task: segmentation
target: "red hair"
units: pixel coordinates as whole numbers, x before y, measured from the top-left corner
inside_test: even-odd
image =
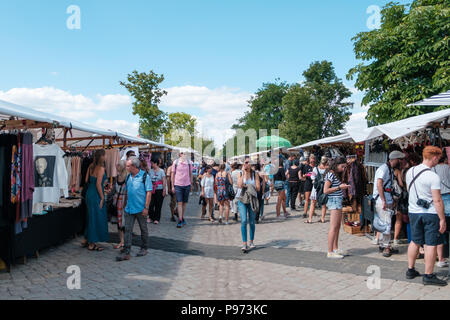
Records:
[[[423,158],[426,160],[430,160],[434,157],[442,158],[442,151],[440,148],[433,146],[428,146],[424,148],[423,153]]]

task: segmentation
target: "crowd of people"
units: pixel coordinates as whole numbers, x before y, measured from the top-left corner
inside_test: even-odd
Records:
[[[108,211],[112,210],[118,229],[120,242],[113,247],[121,251],[116,261],[130,260],[132,232],[137,219],[141,234],[141,249],[136,256],[145,256],[148,251],[148,223],[159,225],[165,196],[170,196],[170,219],[179,228],[186,226],[186,208],[190,197],[197,194],[201,208],[201,219],[220,224],[241,223],[242,245],[241,250],[245,253],[254,248],[256,225],[265,219],[264,208],[273,193],[277,193],[276,210],[276,219],[286,219],[297,211],[302,211],[305,224],[312,224],[316,206],[320,208],[320,223],[326,223],[326,215],[329,210],[328,259],[343,259],[346,253],[339,248],[339,235],[343,218],[342,212],[344,199],[352,187],[345,179],[344,173],[352,163],[348,157],[327,158],[323,155],[318,162],[314,154],[298,157],[292,155],[286,159],[282,154],[277,161],[263,163],[252,162],[248,156],[243,163],[217,163],[213,160],[200,163],[191,160],[182,151],[175,161],[164,164],[161,158],[152,159],[150,168],[145,160],[139,158],[132,152],[127,153],[127,160],[117,163],[117,175],[111,184],[105,183],[106,177],[104,166],[105,150],[98,150],[86,177],[87,186],[86,203],[88,214],[87,225],[83,247],[98,251],[105,250],[97,243],[109,241]],[[403,223],[409,223],[411,230],[411,239],[408,251],[409,266],[405,277],[411,279],[420,275],[413,266],[420,253],[424,254],[426,266],[423,284],[446,285],[445,281],[437,278],[433,272],[437,255],[439,267],[449,267],[443,253],[443,234],[446,230],[445,214],[450,215],[450,172],[445,155],[440,148],[429,146],[424,149],[422,159],[416,154],[406,155],[400,151],[390,152],[387,163],[377,169],[373,183],[374,220],[373,228],[377,231],[373,243],[379,246],[380,253],[385,257],[398,253],[399,238]],[[391,238],[391,227],[395,220],[393,242]]]

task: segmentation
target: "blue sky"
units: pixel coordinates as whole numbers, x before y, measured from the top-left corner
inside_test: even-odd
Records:
[[[226,137],[219,137],[245,110],[245,100],[264,83],[279,78],[288,82],[302,81],[301,74],[314,60],[328,60],[333,62],[337,73],[349,88],[353,88],[353,83],[344,79],[348,70],[356,64],[351,38],[361,31],[368,31],[367,22],[370,15],[365,12],[370,5],[384,6],[388,1],[365,0],[325,1],[272,1],[240,0],[222,1],[204,0],[200,1],[96,0],[44,0],[36,1],[12,0],[0,2],[0,98],[44,110],[78,117],[83,121],[135,130],[137,118],[131,115],[131,101],[126,90],[118,84],[133,70],[144,71],[153,70],[166,76],[162,87],[169,89],[169,96],[162,102],[162,109],[169,112],[184,111],[195,115],[206,130],[216,118],[218,123],[206,133],[220,142]],[[69,30],[65,23],[70,16],[66,11],[70,5],[78,5],[81,11],[81,30]],[[358,106],[362,95],[356,92],[352,98]],[[364,109],[357,108],[353,111],[360,116]]]

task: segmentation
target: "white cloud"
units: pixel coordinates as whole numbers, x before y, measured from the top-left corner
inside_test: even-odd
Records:
[[[75,120],[88,121],[103,128],[113,129],[134,135],[138,135],[138,123],[121,120],[105,120],[105,113],[123,108],[127,113],[131,111],[132,100],[130,96],[117,94],[97,95],[93,98],[80,94],[75,95],[67,91],[51,87],[43,87],[41,88],[16,88],[6,91],[0,91],[0,99],[46,112],[64,116]],[[234,88],[223,87],[212,89],[202,86],[180,86],[164,89],[169,93],[161,100],[161,107],[170,112],[184,111],[195,116],[198,123],[197,129],[206,137],[211,137],[219,148],[225,141],[233,135],[234,131],[230,129],[237,119],[243,116],[247,108],[251,93]]]
[[[243,116],[248,107],[248,101],[251,97],[251,93],[242,91],[238,89],[225,87],[210,89],[206,87],[194,86],[182,86],[164,89],[169,93],[161,100],[161,106],[171,109],[187,109],[186,111],[190,113],[195,109],[206,115],[195,116],[198,124],[197,128],[203,136],[213,138],[217,147],[221,147],[226,140],[233,136],[234,130],[229,129],[235,124],[237,119]]]
[[[101,128],[108,129],[110,129],[114,131],[117,131],[134,136],[138,136],[139,127],[139,123],[137,122],[133,122],[122,120],[111,120],[99,119],[93,124]]]
[[[42,88],[14,88],[7,91],[0,91],[0,99],[21,105],[27,106],[45,112],[52,113],[78,120],[83,119],[96,118],[98,114],[95,112],[102,111],[109,111],[117,109],[124,106],[129,107],[131,104],[131,98],[126,95],[115,94],[107,95],[96,95],[96,99],[94,100],[81,94],[75,95],[69,92],[51,87],[44,87]]]
[[[169,94],[161,100],[161,105],[170,108],[198,108],[204,111],[208,111],[225,108],[230,109],[241,109],[247,105],[247,101],[250,99],[251,93],[240,91],[239,89],[224,87],[214,89],[210,89],[206,87],[192,86],[183,86],[181,87],[173,87],[165,89]]]

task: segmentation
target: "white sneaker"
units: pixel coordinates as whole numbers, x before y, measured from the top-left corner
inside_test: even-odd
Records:
[[[229,222],[227,221],[226,220],[225,225],[229,225]]]
[[[249,249],[247,245],[243,245],[245,246],[242,246],[241,250],[243,253],[247,253]]]
[[[336,254],[344,256],[346,255],[346,252],[344,250],[338,249],[334,251]]]
[[[251,244],[250,242],[249,249],[253,249],[256,248],[256,247],[253,242]]]
[[[449,267],[448,261],[446,260],[442,261],[439,261],[436,265],[438,266],[436,267],[445,268]]]
[[[263,221],[265,216],[263,214],[260,218],[261,221]]]
[[[393,242],[393,246],[396,247],[397,247],[401,244],[400,240],[394,240]]]
[[[378,239],[375,237],[374,238],[371,242],[372,245],[378,245],[379,243]]]
[[[343,259],[344,257],[344,256],[335,252],[328,252],[327,257],[327,258],[334,259]]]

